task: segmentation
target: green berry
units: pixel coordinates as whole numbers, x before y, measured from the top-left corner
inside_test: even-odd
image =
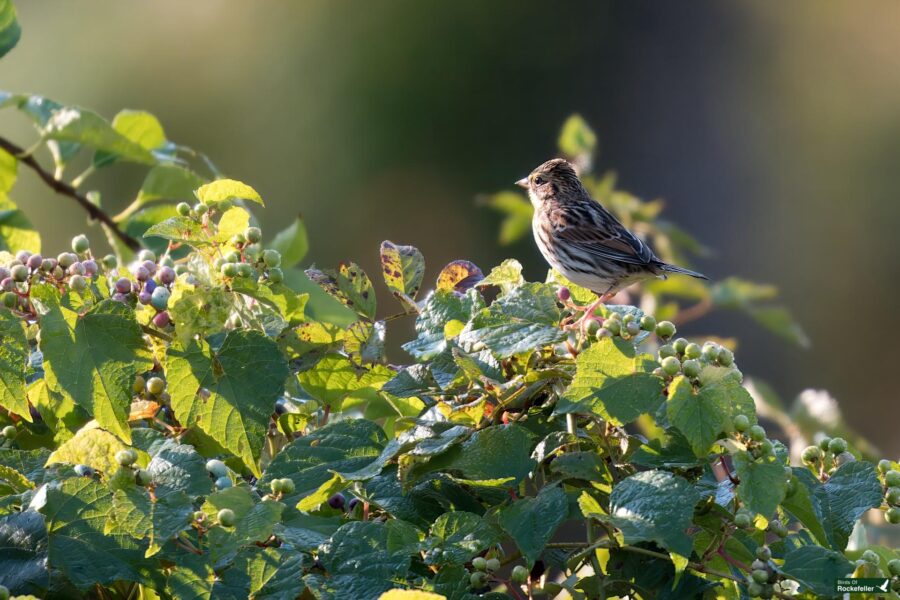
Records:
[[[176,212],[181,216],[186,217],[190,215],[191,209],[190,205],[185,202],[181,202],[176,205]]]
[[[892,470],[884,474],[884,479],[886,486],[891,487],[900,487],[900,471]]]
[[[226,262],[240,263],[242,260],[240,252],[232,251],[224,255],[224,258]]]
[[[88,238],[84,234],[75,236],[72,240],[71,245],[73,251],[78,254],[82,254],[88,251],[90,247],[90,243]]]
[[[759,597],[763,594],[764,590],[764,586],[756,581],[752,581],[748,583],[747,588],[748,595],[752,597]]]
[[[157,257],[154,252],[148,249],[142,249],[138,254],[138,260],[142,262],[148,261],[152,262],[156,262]]]
[[[238,271],[238,277],[249,277],[253,276],[254,272],[253,268],[250,264],[246,263],[240,263],[237,265]]]
[[[222,477],[227,475],[227,468],[224,462],[220,460],[216,459],[211,459],[207,461],[206,466],[207,471],[212,475],[216,477]]]
[[[1,433],[3,437],[10,440],[15,438],[17,433],[16,427],[12,425],[8,425],[3,428]]]
[[[238,275],[238,263],[232,262],[226,262],[221,268],[221,273],[226,277],[232,278]]]
[[[848,444],[843,438],[837,437],[831,440],[828,447],[829,451],[836,455],[840,454],[847,451]]]
[[[591,336],[595,336],[597,332],[601,326],[599,321],[595,319],[591,319],[586,322],[585,329],[587,335]]]
[[[206,518],[206,514],[202,511],[198,510],[193,513],[193,520],[199,522],[203,522]]]
[[[217,489],[221,490],[229,488],[233,486],[232,480],[228,476],[224,476],[219,478],[215,481],[215,485]]]
[[[284,277],[283,272],[280,268],[276,267],[268,268],[268,278],[269,282],[273,284],[277,284],[283,282]]]
[[[604,328],[608,330],[613,336],[621,334],[621,322],[615,319],[609,318],[604,323]]]
[[[27,280],[29,275],[29,269],[25,265],[20,264],[13,266],[10,270],[11,276],[14,281],[19,282],[23,282]]]
[[[734,361],[734,355],[732,351],[723,347],[719,350],[717,359],[720,365],[727,367],[733,365]]]
[[[244,245],[247,241],[245,237],[242,233],[237,233],[230,239],[230,243],[234,246],[240,246]]]
[[[885,513],[885,519],[888,523],[893,524],[900,524],[900,508],[896,507],[890,507]]]
[[[666,374],[670,376],[674,376],[678,373],[681,368],[681,364],[679,360],[675,357],[666,357],[661,363],[661,367]]]
[[[270,483],[270,488],[273,494],[278,494],[282,493],[282,486],[281,488],[282,480],[280,479],[273,479]]]
[[[703,345],[701,353],[701,357],[708,362],[713,362],[717,361],[719,352],[719,347],[716,343],[708,342]]]
[[[140,375],[137,375],[133,384],[133,393],[140,393],[144,391],[146,384],[144,377]]]
[[[10,596],[10,592],[6,586],[0,585],[0,600],[9,600]]]
[[[829,446],[831,442],[831,438],[829,437],[824,437],[819,441],[818,445],[821,450],[825,452],[829,451]]]
[[[676,353],[674,347],[670,344],[665,344],[660,346],[658,350],[658,355],[661,360],[667,357],[674,356]]]
[[[201,216],[205,215],[209,211],[209,206],[203,202],[199,202],[194,205],[193,210],[197,216]]]
[[[154,395],[158,395],[164,391],[165,387],[165,381],[158,377],[151,377],[147,382],[146,387],[148,392]]]
[[[281,254],[277,251],[273,249],[268,249],[263,252],[263,260],[267,267],[276,267],[280,266],[282,258]]]
[[[761,425],[755,425],[749,428],[749,435],[751,440],[759,442],[763,441],[766,437],[766,431]]]
[[[769,575],[768,571],[760,569],[761,570],[754,570],[751,575],[753,581],[760,584],[764,584],[768,582]]]
[[[622,320],[623,324],[627,325],[635,320],[635,316],[631,313],[628,313],[622,316]]]
[[[779,537],[783,538],[788,535],[788,531],[786,526],[782,522],[778,520],[774,520],[769,523],[768,529],[773,533]]]
[[[84,291],[87,287],[87,283],[86,279],[82,276],[77,274],[71,276],[69,280],[69,286],[71,290],[79,292]]]
[[[640,326],[642,330],[647,331],[655,331],[657,324],[655,318],[649,315],[644,315],[640,320]]]
[[[486,574],[480,571],[476,571],[471,574],[470,579],[470,584],[472,588],[479,589],[484,587],[487,583],[487,578]]]
[[[472,567],[478,571],[485,571],[487,568],[487,560],[484,558],[479,556],[472,559]]]
[[[250,244],[260,242],[261,238],[261,230],[257,227],[248,227],[244,232],[244,236]]]
[[[774,446],[770,440],[765,439],[759,443],[759,451],[761,456],[768,456],[774,453]]]
[[[891,575],[896,576],[900,576],[900,559],[893,559],[888,562],[888,570]]]
[[[678,354],[684,354],[686,348],[689,342],[684,338],[678,338],[673,342],[673,346]]]
[[[143,469],[138,469],[135,474],[135,482],[140,486],[146,486],[150,484],[152,480],[151,474],[147,471]]]
[[[226,508],[220,509],[217,514],[217,519],[218,523],[224,527],[230,527],[234,526],[236,519],[234,512],[231,509]]]
[[[676,331],[675,325],[670,321],[662,321],[657,324],[656,329],[656,335],[664,339],[668,339],[675,335]]]
[[[17,305],[19,301],[19,297],[13,292],[4,292],[2,296],[2,301],[4,306],[10,309],[14,309]]]
[[[886,473],[892,469],[892,464],[890,460],[883,459],[878,462],[877,467],[878,471],[882,473]]]
[[[801,457],[804,463],[809,463],[809,464],[817,462],[822,456],[822,450],[817,446],[807,446],[802,452]]]
[[[632,337],[637,336],[641,330],[640,326],[638,322],[633,321],[625,324],[625,329],[628,335]]]
[[[102,260],[103,265],[108,269],[112,269],[117,267],[118,263],[117,257],[113,254],[109,254],[104,256]]]
[[[682,368],[684,375],[690,378],[696,378],[699,376],[701,369],[701,365],[699,361],[695,359],[688,359],[683,362]]]
[[[746,415],[740,414],[734,417],[733,422],[734,429],[739,432],[745,432],[750,426],[750,419]]]
[[[70,253],[60,253],[57,258],[58,265],[64,269],[68,269],[71,265],[78,261],[77,255]]]
[[[487,560],[486,565],[487,571],[494,572],[500,569],[501,565],[500,561],[496,558],[492,558]]]
[[[900,487],[889,487],[885,494],[885,498],[888,503],[892,505],[900,505]]]
[[[694,343],[689,343],[684,350],[684,354],[686,358],[691,359],[698,359],[702,354],[702,349],[698,344]]]
[[[288,495],[293,493],[295,490],[295,485],[293,481],[289,478],[282,478],[280,486],[281,486],[281,492]]]
[[[740,528],[745,529],[751,526],[752,522],[752,519],[750,515],[742,512],[735,515],[734,520],[735,525]]]
[[[759,546],[756,550],[756,555],[759,560],[763,561],[767,561],[771,559],[772,555],[771,550],[766,546]]]
[[[243,250],[245,256],[251,259],[251,261],[255,261],[261,256],[263,251],[261,245],[257,244],[248,244]]]
[[[867,549],[861,554],[861,559],[871,564],[878,565],[880,561],[879,557],[874,551]]]
[[[514,584],[518,585],[522,585],[526,583],[528,578],[529,572],[527,568],[521,565],[516,565],[513,569],[510,576],[510,581]]]
[[[122,449],[115,454],[115,459],[118,464],[124,467],[128,467],[135,463],[138,457],[136,452],[131,449]]]

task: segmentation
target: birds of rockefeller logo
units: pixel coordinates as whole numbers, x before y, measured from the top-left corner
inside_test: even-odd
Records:
[[[888,593],[888,589],[890,582],[890,578],[842,578],[836,580],[835,587],[835,592],[840,593]]]

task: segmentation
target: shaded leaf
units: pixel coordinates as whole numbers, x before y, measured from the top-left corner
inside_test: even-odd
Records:
[[[549,542],[556,530],[568,516],[568,501],[565,493],[558,486],[549,486],[542,489],[536,497],[523,498],[514,502],[499,513],[499,524],[514,540],[529,564],[533,564],[540,556],[547,542]]]
[[[308,251],[308,238],[305,224],[299,214],[289,226],[278,233],[276,235],[269,245],[270,248],[279,252],[282,257],[282,268],[292,267],[301,261],[306,255]]]
[[[22,320],[8,311],[0,309],[0,360],[0,406],[20,416],[28,422],[32,421],[26,396],[26,368],[28,364],[30,349],[25,333]]]

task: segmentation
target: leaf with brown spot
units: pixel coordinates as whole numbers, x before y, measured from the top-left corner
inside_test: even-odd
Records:
[[[415,308],[414,299],[421,286],[424,276],[425,264],[423,255],[418,249],[412,246],[397,245],[390,241],[385,240],[381,245],[380,252],[383,276],[386,284],[393,294],[407,308]]]
[[[328,293],[358,314],[370,320],[374,319],[376,308],[376,299],[373,286],[370,279],[359,266],[352,262],[348,264],[341,263],[338,271],[328,270],[309,269],[304,272],[314,282],[319,285]]]
[[[130,421],[136,421],[153,418],[159,410],[161,406],[159,403],[149,400],[137,400],[132,402],[128,419]]]
[[[437,290],[464,292],[478,284],[485,277],[480,268],[471,262],[463,260],[456,260],[445,266],[440,273],[437,280]]]

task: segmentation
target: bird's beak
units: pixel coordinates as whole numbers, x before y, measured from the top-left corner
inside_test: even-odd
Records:
[[[524,188],[524,189],[528,189],[529,185],[527,176],[515,182],[517,186]]]

